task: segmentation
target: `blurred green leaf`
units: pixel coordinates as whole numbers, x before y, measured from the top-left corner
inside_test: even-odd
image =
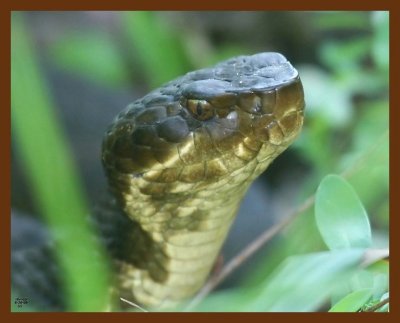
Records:
[[[341,299],[354,292],[367,289],[370,290],[370,295],[373,300],[378,300],[388,289],[388,271],[384,272],[377,272],[370,269],[371,266],[366,269],[360,269],[356,271],[352,277],[348,280],[343,282],[337,286],[332,294],[332,304],[336,305]]]
[[[332,126],[343,126],[350,122],[352,116],[351,101],[351,93],[349,87],[341,87],[340,84],[334,82],[333,77],[321,69],[314,66],[307,65],[303,65],[298,67],[304,87],[304,94],[306,102],[306,110],[308,118],[316,116],[322,117]]]
[[[76,311],[100,311],[105,310],[108,303],[108,284],[107,267],[101,252],[100,244],[94,238],[94,234],[89,226],[86,218],[89,212],[75,165],[62,130],[59,126],[55,109],[44,80],[37,63],[35,53],[21,15],[15,12],[12,16],[11,63],[11,80],[12,138],[16,142],[21,161],[25,170],[34,200],[37,205],[38,211],[44,218],[56,243],[57,256],[62,272],[69,310]]]
[[[321,234],[327,246],[332,250],[350,248],[368,248],[371,244],[371,232],[368,218],[365,210],[357,195],[351,186],[342,177],[335,175],[327,175],[321,182],[317,190],[315,205],[315,215],[317,224]]]
[[[109,86],[119,86],[128,84],[130,76],[130,71],[121,54],[118,50],[117,44],[113,41],[109,35],[103,32],[81,32],[78,34],[70,34],[61,39],[57,40],[51,47],[51,53],[56,63],[69,71],[76,73],[95,82]]]
[[[371,290],[371,295],[376,299],[380,297],[384,293],[388,290],[388,273],[375,273],[370,270],[363,269],[365,270],[359,270],[351,279],[349,284],[351,291],[355,291],[367,288]]]
[[[377,312],[388,312],[389,310],[389,303],[386,304],[377,310]],[[383,301],[388,299],[389,297],[389,292],[388,292],[384,294],[383,294],[379,301]]]
[[[373,296],[376,297],[379,295],[383,295],[385,293],[384,292],[388,291],[389,286],[389,275],[387,274],[376,274],[374,275],[373,286]]]
[[[366,25],[368,25],[368,12],[336,11],[327,11],[325,12],[318,12],[314,17],[314,22],[317,26],[317,30],[332,29],[336,31],[344,29],[365,29]]]
[[[385,11],[374,11],[372,17],[374,29],[374,40],[372,49],[372,53],[375,61],[380,68],[384,71],[388,71],[389,67],[389,12]]]
[[[387,92],[387,76],[383,73],[379,73],[374,69],[362,69],[362,67],[358,67],[357,69],[352,72],[348,71],[344,73],[342,72],[337,80],[339,87],[345,89],[353,95],[362,95],[369,98],[376,96],[380,97]]]
[[[277,237],[271,241],[265,251],[261,250],[260,253],[263,253],[262,258],[254,267],[250,275],[246,276],[244,282],[244,286],[258,286],[263,283],[266,277],[275,271],[276,267],[280,265],[286,258],[295,254],[303,254],[313,252],[317,252],[324,248],[324,244],[319,233],[315,221],[313,212],[304,212],[285,230]]]
[[[250,291],[250,289],[240,288],[237,289],[227,290],[213,293],[201,302],[193,311],[198,312],[238,312],[243,311],[243,307],[246,302],[251,302],[252,300],[251,295],[255,293],[248,292]]]
[[[331,292],[337,285],[339,281],[344,281],[352,275],[362,259],[363,251],[358,249],[348,249],[337,251],[315,253],[299,256],[291,256],[275,268],[274,272],[265,279],[255,288],[244,288],[214,293],[207,298],[195,311],[233,311],[250,312],[257,311],[280,312],[302,312],[316,310],[329,296]]]
[[[356,164],[354,171],[349,178],[349,181],[356,191],[363,202],[364,206],[368,209],[374,208],[382,210],[381,219],[381,224],[388,227],[388,215],[389,169],[389,106],[388,101],[384,100],[375,103],[365,104],[359,114],[353,132],[351,149],[346,153],[341,155],[338,165],[338,171],[342,171],[348,168],[352,164]],[[378,217],[376,211],[369,214],[372,222]],[[356,163],[361,157],[362,162]]]
[[[349,294],[342,299],[332,307],[329,311],[330,312],[355,312],[359,310],[371,297],[372,293],[370,289],[360,289]]]
[[[168,81],[185,73],[189,70],[189,63],[180,40],[179,35],[180,31],[174,30],[154,12],[134,11],[136,12],[122,12],[122,26],[132,49],[132,55],[137,56],[145,71],[149,83],[151,87],[159,86],[163,83]]]
[[[366,57],[369,48],[370,42],[369,38],[365,37],[361,38],[353,39],[349,42],[337,41],[327,41],[322,44],[320,48],[320,56],[322,61],[333,70],[337,73],[344,73],[348,74],[352,71],[358,70],[359,65],[361,60]]]
[[[248,311],[289,311],[293,312],[298,311],[309,311],[316,310],[326,299],[337,284],[337,282],[347,279],[355,270],[362,258],[363,251],[358,249],[348,249],[344,250],[337,250],[328,252],[314,253],[306,255],[290,257],[277,267],[272,275],[268,277],[259,289],[260,291],[258,295],[244,306],[243,310]]]
[[[383,274],[388,274],[389,272],[389,265],[388,261],[384,260],[381,260],[372,264],[368,267],[368,270],[374,273]]]
[[[299,152],[303,157],[306,160],[313,164],[315,175],[319,177],[328,172],[335,166],[337,157],[335,156],[336,151],[327,149],[332,139],[331,124],[323,117],[319,115],[315,115],[314,117],[308,120],[307,128],[303,129],[302,133],[299,139],[295,142],[294,146],[298,147]]]

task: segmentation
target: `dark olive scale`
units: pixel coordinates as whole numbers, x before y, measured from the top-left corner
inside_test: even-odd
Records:
[[[164,120],[156,125],[158,135],[162,138],[172,143],[176,142],[177,143],[182,141],[188,134],[190,130],[185,120],[180,116],[174,116]]]

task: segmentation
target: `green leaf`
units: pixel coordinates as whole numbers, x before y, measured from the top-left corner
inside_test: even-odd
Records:
[[[145,70],[149,83],[152,87],[159,86],[163,83],[187,72],[189,63],[181,42],[179,35],[181,31],[174,30],[171,25],[164,21],[160,15],[153,12],[136,11],[134,12],[123,12],[121,18],[122,27],[132,51],[136,56]]]
[[[380,230],[387,231],[389,224],[389,142],[389,103],[385,100],[364,104],[360,108],[360,113],[357,118],[355,127],[353,131],[352,145],[351,150],[342,156],[339,164],[338,171],[343,171],[351,165],[355,163],[356,167],[348,179],[362,201],[365,208],[373,210],[370,216],[371,222],[375,223]],[[385,233],[378,247],[386,247],[388,242],[383,241],[388,239]],[[378,231],[374,231],[374,246],[377,246]],[[357,160],[362,160],[362,163],[358,163]]]
[[[129,83],[129,69],[116,45],[106,33],[94,32],[81,32],[78,34],[70,34],[54,43],[50,49],[54,60],[61,66],[69,71],[76,73],[95,82],[109,86],[119,86]]]
[[[275,268],[274,272],[265,279],[256,287],[249,287],[214,293],[202,302],[194,311],[258,312],[262,311],[275,312],[303,312],[316,310],[320,305],[324,303],[339,282],[344,281],[351,277],[362,259],[363,250],[357,249],[348,249],[344,250],[315,253],[298,256],[291,256]]]
[[[386,304],[377,310],[376,312],[389,312],[389,303]],[[384,294],[383,294],[380,299],[380,301],[383,301],[389,298],[389,292],[388,292]]]
[[[365,12],[335,11],[327,11],[315,13],[313,21],[319,30],[332,30],[336,31],[354,29],[365,29],[365,27],[368,22],[368,16]]]
[[[372,51],[373,57],[378,66],[383,70],[386,71],[389,69],[389,11],[375,11],[372,17],[374,29],[374,39]],[[387,75],[387,82],[388,80],[388,73]]]
[[[371,289],[363,289],[352,292],[343,298],[330,309],[329,312],[355,312],[361,308],[371,297],[372,293]]]
[[[290,257],[279,266],[275,270],[265,281],[260,287],[257,295],[242,305],[241,311],[311,311],[317,309],[327,298],[336,286],[338,282],[349,278],[354,272],[362,258],[363,251],[358,249],[347,249],[345,250],[315,253],[299,256],[294,256]]]
[[[379,273],[375,273],[369,270],[364,269],[360,269],[347,281],[341,286],[340,286],[335,290],[335,294],[332,295],[332,304],[335,304],[341,299],[347,295],[358,290],[367,289],[371,290],[372,298],[377,299],[384,293],[388,290],[388,274]]]
[[[343,72],[349,75],[351,70],[358,72],[358,66],[360,61],[367,55],[368,51],[367,51],[369,44],[369,38],[365,37],[361,38],[352,39],[352,40],[348,42],[338,41],[327,41],[322,44],[320,49],[321,53],[320,54],[321,58],[325,64],[335,71],[335,73]]]
[[[349,286],[353,292],[359,290],[363,289],[367,289],[371,290],[372,296],[374,298],[378,298],[384,293],[388,290],[388,274],[384,274],[374,273],[369,270],[360,270],[353,276],[349,282]]]
[[[368,248],[371,244],[371,231],[369,221],[365,210],[357,195],[351,186],[342,177],[335,175],[327,175],[321,182],[317,190],[315,206],[315,215],[318,228],[326,245],[332,250],[350,248]]]
[[[383,274],[388,275],[389,273],[389,265],[388,261],[384,260],[380,260],[372,264],[367,268],[370,272],[378,274]]]
[[[251,294],[251,290],[244,288],[237,288],[239,289],[225,290],[227,291],[216,292],[210,295],[199,304],[193,311],[198,312],[236,312],[243,311],[243,305],[250,301],[248,295]]]
[[[343,87],[333,79],[331,75],[319,68],[312,65],[303,65],[298,67],[304,87],[304,94],[307,101],[307,113],[313,117],[316,115],[325,119],[330,125],[339,127],[347,124],[352,118],[351,99],[352,94],[349,87]]]

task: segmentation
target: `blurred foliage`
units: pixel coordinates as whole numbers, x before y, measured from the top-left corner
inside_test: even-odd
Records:
[[[321,35],[315,51],[316,62],[293,62],[298,69],[304,85],[306,104],[306,118],[303,132],[291,149],[309,168],[302,181],[296,182],[297,203],[317,192],[316,213],[309,209],[270,243],[271,247],[254,267],[252,274],[245,278],[236,289],[213,292],[196,310],[203,311],[313,311],[323,309],[333,311],[355,311],[366,308],[388,297],[388,263],[381,259],[366,267],[359,267],[366,248],[388,248],[389,178],[389,76],[389,12],[314,12],[302,14],[312,30]],[[208,42],[201,30],[180,25],[159,12],[108,13],[112,18],[108,28],[67,33],[52,42],[48,49],[51,58],[57,66],[106,87],[141,87],[148,90],[189,70],[202,67],[234,55],[253,53],[244,43]],[[13,92],[19,98],[24,90],[13,83]],[[57,153],[57,147],[47,145],[51,154]],[[18,64],[22,69],[27,62],[19,60]],[[324,241],[335,250],[327,251]],[[54,214],[49,214],[48,222],[52,223]],[[334,176],[325,177],[328,174],[342,174],[342,177]],[[31,100],[30,107],[41,103]],[[389,310],[386,305],[378,311]],[[16,60],[16,55],[12,52],[12,61]],[[49,121],[56,127],[56,119]],[[45,86],[40,80],[33,82]]]
[[[261,280],[257,286],[253,285],[230,291],[218,292],[207,298],[196,310],[201,311],[262,311],[285,312],[304,312],[318,309],[331,296],[333,306],[329,311],[336,312],[350,311],[356,312],[372,301],[379,301],[387,291],[389,275],[388,268],[383,260],[373,261],[374,265],[366,268],[364,262],[367,257],[368,248],[372,246],[371,237],[371,230],[366,212],[357,195],[349,183],[339,176],[335,175],[328,175],[321,182],[317,191],[315,205],[315,214],[318,230],[330,251],[326,252],[314,252],[303,255],[289,256],[268,275]]]
[[[260,311],[283,312],[303,312],[316,310],[334,290],[338,281],[346,280],[353,275],[356,268],[360,263],[363,254],[361,250],[352,249],[337,251],[312,253],[299,256],[290,256],[278,266],[257,287],[237,289],[229,292],[218,292],[209,296],[195,311]]]
[[[160,17],[155,16],[152,12],[123,12],[121,21],[123,30],[132,50],[138,56],[139,62],[143,64],[150,87],[157,87],[168,81],[185,73],[190,67],[187,57],[184,52],[180,35],[179,30],[174,30]]]
[[[37,64],[36,56],[23,21],[19,14],[12,14],[12,63],[11,70],[12,90],[11,94],[12,122],[12,136],[18,146],[18,150],[24,165],[32,193],[37,204],[38,211],[46,221],[48,225],[57,250],[57,258],[65,280],[63,285],[67,300],[68,309],[75,311],[100,311],[105,309],[108,303],[108,282],[106,262],[98,241],[92,239],[95,235],[89,226],[86,218],[89,213],[75,166],[62,130],[59,126],[51,96],[48,92],[46,83]]]
[[[343,173],[358,194],[374,226],[372,247],[388,247],[389,163],[388,45],[388,12],[371,12],[368,20],[361,26],[369,32],[345,40],[326,38],[318,48],[319,65],[298,66],[305,90],[306,104],[306,123],[302,134],[295,144],[296,151],[313,166],[299,191],[299,201],[316,191],[318,184],[323,176],[328,173]],[[265,255],[265,263],[260,264],[246,283],[251,286],[259,284],[264,277],[273,271],[279,263],[292,254],[305,253],[321,250],[323,245],[313,218],[313,212],[307,211],[299,217],[273,245],[273,250]],[[325,13],[315,16],[316,28],[329,28],[336,31],[333,21],[337,20],[337,29],[352,29],[354,22],[362,21],[363,14],[355,12],[342,12],[338,13]],[[332,206],[347,219],[351,216],[343,208],[347,197],[341,192],[342,199],[334,200],[337,205]],[[371,281],[371,275],[366,274],[362,277],[356,275],[360,280]],[[382,282],[387,289],[388,271]],[[314,288],[320,289],[316,282]]]
[[[124,61],[110,36],[98,31],[91,31],[83,34],[81,33],[72,32],[54,44],[52,51],[52,57],[67,70],[71,71],[75,71],[80,73],[89,80],[107,86],[113,86],[117,87],[126,84],[130,81],[130,77]]]

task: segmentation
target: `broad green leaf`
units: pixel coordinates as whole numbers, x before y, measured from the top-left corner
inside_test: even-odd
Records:
[[[316,310],[327,298],[338,282],[348,278],[352,275],[360,262],[362,258],[363,251],[358,249],[348,249],[344,250],[316,253],[300,256],[294,256],[290,257],[279,266],[275,270],[264,282],[258,289],[259,293],[253,298],[242,304],[242,311],[270,311],[274,312],[279,311],[309,311]]]
[[[332,304],[336,304],[343,298],[347,295],[358,290],[369,289],[371,293],[373,299],[377,299],[388,290],[388,273],[388,266],[384,264],[383,260],[377,262],[365,269],[359,270],[352,276],[349,280],[341,282],[334,291],[331,296]]]
[[[378,273],[371,272],[370,270],[359,270],[350,280],[349,286],[350,286],[352,292],[359,290],[366,289],[370,289],[372,298],[377,299],[388,290],[388,283],[389,279],[388,274]]]
[[[384,260],[380,260],[372,264],[367,268],[368,270],[368,271],[379,274],[384,274],[388,275],[389,273],[389,265],[388,261]]]
[[[316,253],[306,255],[290,257],[277,267],[271,275],[265,279],[258,287],[244,288],[214,293],[202,302],[194,311],[210,311],[249,312],[259,311],[278,312],[283,311],[287,312],[308,311],[316,310],[327,298],[332,290],[336,287],[338,282],[347,279],[353,274],[362,258],[363,250],[355,249],[345,249],[347,250]]]
[[[357,195],[353,189],[342,177],[335,175],[327,175],[321,182],[317,190],[315,205],[315,214],[317,225],[324,241],[331,250],[350,248],[368,248],[371,244],[371,231],[369,221],[365,210]]]
[[[349,294],[342,299],[333,306],[329,311],[330,312],[355,312],[361,308],[371,297],[372,293],[371,289],[360,289]]]

